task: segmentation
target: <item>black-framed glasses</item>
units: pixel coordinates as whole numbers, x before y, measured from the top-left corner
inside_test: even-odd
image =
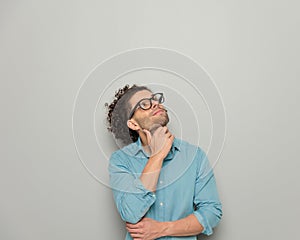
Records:
[[[156,101],[160,104],[164,102],[165,99],[164,98],[163,93],[154,93],[151,98],[144,98],[139,101],[130,112],[129,117],[129,119],[131,119],[137,109],[140,108],[144,110],[147,110],[151,108],[152,106],[152,101]]]

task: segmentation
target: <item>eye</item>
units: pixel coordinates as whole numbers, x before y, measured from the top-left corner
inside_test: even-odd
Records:
[[[158,93],[153,96],[153,100],[159,102],[159,103],[163,103],[164,102],[164,98],[162,94]]]
[[[144,109],[146,109],[150,108],[150,101],[145,99],[146,100],[141,101],[140,103],[140,107]]]
[[[160,95],[156,94],[158,95],[154,95],[153,98],[153,100],[158,101],[160,100]]]

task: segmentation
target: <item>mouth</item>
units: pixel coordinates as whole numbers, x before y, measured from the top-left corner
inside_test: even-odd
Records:
[[[153,116],[161,113],[165,111],[164,109],[160,109],[156,111],[153,113]]]

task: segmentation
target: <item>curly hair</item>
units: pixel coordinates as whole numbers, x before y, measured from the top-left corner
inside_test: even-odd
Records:
[[[127,122],[131,108],[129,101],[132,96],[137,92],[142,90],[146,90],[151,91],[148,87],[144,86],[138,86],[134,83],[131,87],[127,84],[122,88],[115,92],[114,100],[110,104],[106,103],[104,104],[108,111],[106,120],[108,125],[107,128],[113,134],[116,139],[121,140],[123,144],[127,145],[133,142],[137,141],[138,137],[139,136],[137,132],[133,130],[128,128]]]

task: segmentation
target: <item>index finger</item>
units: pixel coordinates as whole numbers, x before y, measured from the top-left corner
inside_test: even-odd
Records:
[[[138,226],[139,223],[135,224],[132,224],[128,222],[126,222],[126,226],[131,229],[135,229],[139,228],[139,224]]]

